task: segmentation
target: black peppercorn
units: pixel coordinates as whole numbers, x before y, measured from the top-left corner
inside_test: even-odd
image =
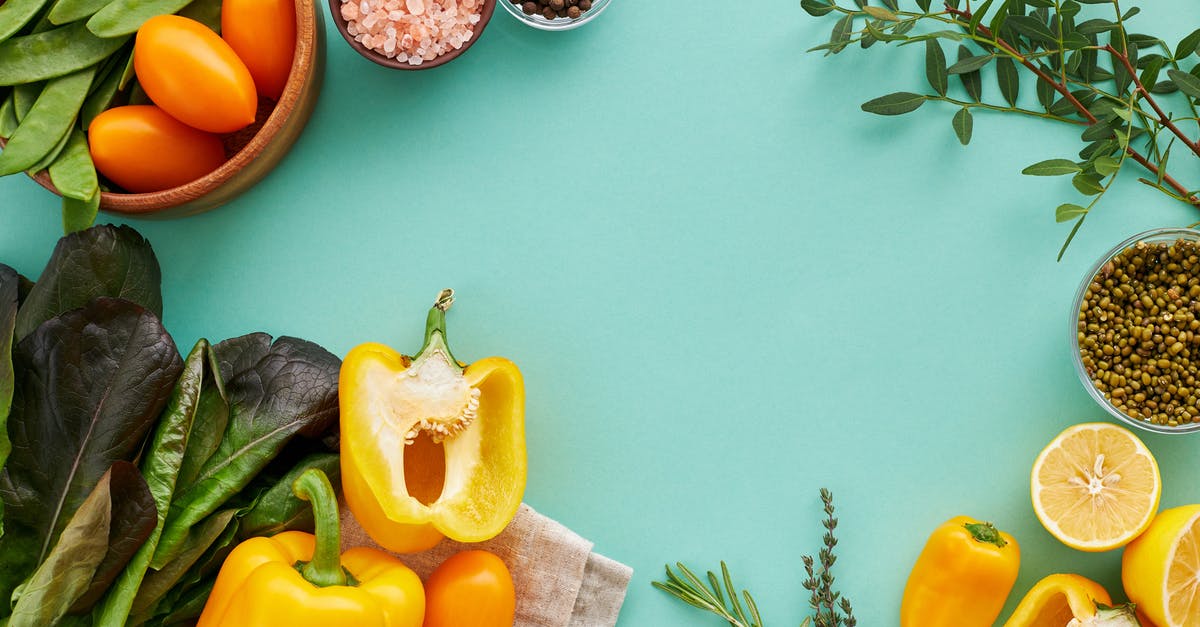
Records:
[[[526,1],[522,6],[522,11],[528,15],[532,15],[538,12],[538,6],[536,2]]]
[[[565,6],[564,0],[550,0],[549,4],[550,8],[554,9],[556,11],[562,10]]]
[[[582,13],[578,6],[570,6],[567,11],[567,17],[571,19],[576,19],[580,17]]]

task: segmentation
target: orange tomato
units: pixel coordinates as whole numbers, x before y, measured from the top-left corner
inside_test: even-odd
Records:
[[[186,126],[154,105],[119,106],[105,111],[93,120],[88,129],[88,140],[91,156],[98,171],[110,180],[129,192],[140,193],[160,191],[188,183],[213,171],[225,162],[225,153],[220,137]]]
[[[515,615],[515,591],[510,573],[501,559],[492,553],[480,550],[471,550],[458,553],[444,561],[430,576],[425,585],[426,609],[423,627],[512,627]]]
[[[227,43],[200,22],[175,15],[162,15],[149,19],[139,30],[135,39],[134,64],[138,81],[151,100],[165,111],[182,122],[198,129],[215,133],[226,133],[238,130],[254,122],[257,108],[257,91],[249,70]]]
[[[222,37],[243,61],[251,74],[259,93],[274,100],[278,100],[289,77],[296,45],[296,25],[294,0],[223,0],[221,16]]]

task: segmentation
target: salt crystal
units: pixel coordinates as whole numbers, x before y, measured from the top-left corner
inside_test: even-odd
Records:
[[[479,14],[473,14],[469,16],[468,20],[471,25],[477,24],[481,19]]]
[[[409,12],[414,15],[422,15],[425,11],[425,5],[423,0],[406,0],[406,5]]]
[[[360,4],[359,8],[361,14],[366,14],[371,12],[371,6],[367,0],[363,0]]]
[[[422,58],[418,56],[410,56],[408,60],[410,65],[420,65],[422,62]]]
[[[357,23],[352,22],[347,25],[347,31],[350,35],[354,36],[359,34],[358,27]]]
[[[396,40],[392,37],[385,40],[383,47],[385,54],[394,54],[396,47]]]
[[[373,13],[364,18],[361,25],[369,31],[378,23],[378,19]]]
[[[384,55],[412,65],[419,65],[451,50],[461,50],[474,36],[473,26],[480,22],[482,2],[478,0],[344,0],[341,9],[342,18],[347,21],[347,32],[366,47],[375,50]]]

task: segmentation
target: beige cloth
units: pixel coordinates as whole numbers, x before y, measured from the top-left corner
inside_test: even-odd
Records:
[[[615,625],[632,573],[631,568],[591,551],[593,545],[561,524],[542,515],[523,503],[515,518],[499,536],[487,542],[468,545],[446,539],[427,552],[398,556],[424,580],[444,560],[458,551],[470,548],[486,549],[498,555],[508,567],[513,577],[517,594],[515,627],[608,627]],[[347,507],[342,506],[342,547],[363,546],[378,547],[362,529]]]

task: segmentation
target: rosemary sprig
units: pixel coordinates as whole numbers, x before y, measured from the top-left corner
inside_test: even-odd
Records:
[[[749,592],[743,589],[740,595],[734,585],[726,562],[720,561],[721,578],[711,571],[707,571],[707,584],[684,564],[676,562],[677,574],[669,565],[665,567],[666,581],[653,581],[653,586],[692,606],[716,615],[727,621],[731,627],[763,627],[763,622],[756,604]],[[825,532],[823,536],[823,547],[818,553],[819,569],[811,556],[802,556],[808,578],[802,585],[811,592],[810,605],[814,615],[805,618],[800,627],[857,627],[850,601],[833,589],[834,577],[831,570],[836,560],[834,550],[838,542],[835,533],[838,521],[835,517],[832,493],[823,487],[820,492],[826,518],[822,522]]]
[[[829,41],[812,49],[836,55],[855,43],[866,49],[877,43],[925,44],[925,71],[932,93],[896,92],[862,104],[865,111],[882,115],[906,114],[932,101],[950,104],[956,109],[950,124],[962,144],[971,142],[975,112],[982,110],[1028,116],[1080,127],[1084,147],[1075,159],[1049,159],[1024,169],[1025,174],[1044,176],[1070,175],[1074,186],[1089,202],[1060,204],[1054,214],[1058,222],[1075,222],[1058,255],[1060,259],[1085,219],[1109,189],[1127,159],[1144,168],[1150,176],[1137,179],[1179,201],[1200,208],[1200,190],[1187,187],[1167,171],[1172,147],[1182,146],[1200,157],[1200,142],[1183,131],[1184,124],[1199,123],[1200,67],[1192,58],[1200,49],[1200,29],[1186,36],[1173,48],[1160,38],[1128,31],[1126,23],[1140,11],[1137,7],[1122,9],[1119,0],[982,0],[947,0],[940,9],[933,8],[933,0],[915,0],[916,10],[900,10],[900,0],[878,0],[885,6],[874,6],[867,0],[801,0],[801,7],[813,17],[838,16]],[[982,88],[982,71],[993,71],[1003,103],[985,103]],[[1024,107],[1018,100],[1024,75],[1033,77],[1039,108]],[[1178,116],[1162,104],[1167,96],[1182,102],[1187,111]],[[949,96],[950,76],[958,76],[966,98]],[[957,61],[948,65],[942,42],[957,44]],[[1109,15],[1090,13],[1101,9],[1082,5],[1109,5]],[[930,26],[922,33],[917,25]]]

